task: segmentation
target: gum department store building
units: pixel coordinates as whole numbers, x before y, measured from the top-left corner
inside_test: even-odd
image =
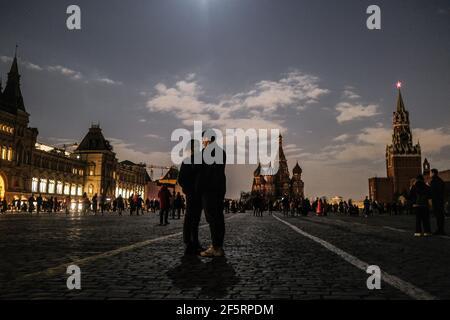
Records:
[[[146,186],[149,179],[145,164],[136,164],[130,161],[119,162],[108,140],[104,138],[101,128],[97,125],[93,125],[82,141],[74,151],[70,152],[66,150],[37,143],[38,129],[28,127],[30,115],[26,111],[20,85],[20,77],[18,69],[17,57],[14,57],[5,88],[0,84],[0,199],[5,198],[10,203],[16,199],[26,200],[32,194],[41,194],[43,198],[57,197],[59,201],[68,195],[72,198],[72,208],[85,192],[90,199],[95,193],[100,198],[103,193],[107,199],[112,199],[120,194],[127,199],[132,193],[144,195]]]

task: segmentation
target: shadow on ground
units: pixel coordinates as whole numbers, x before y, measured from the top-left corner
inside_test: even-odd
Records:
[[[232,265],[227,262],[226,258],[215,258],[204,262],[199,257],[193,256],[185,256],[181,258],[181,262],[175,267],[167,272],[167,276],[171,279],[174,286],[183,290],[199,288],[201,289],[200,294],[202,297],[213,298],[222,298],[227,295],[229,289],[238,283],[239,279]]]

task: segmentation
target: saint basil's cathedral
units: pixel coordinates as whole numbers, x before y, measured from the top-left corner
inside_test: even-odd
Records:
[[[304,198],[304,183],[302,180],[302,170],[298,163],[294,166],[292,178],[290,175],[286,158],[283,149],[283,139],[281,135],[279,137],[278,164],[278,170],[274,169],[272,165],[268,168],[263,168],[260,163],[254,172],[254,176],[252,188],[252,195],[258,194],[268,200],[275,200],[284,197],[288,197],[291,199],[299,199]]]

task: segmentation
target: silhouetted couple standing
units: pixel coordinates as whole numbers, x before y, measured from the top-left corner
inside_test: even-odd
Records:
[[[431,180],[429,185],[426,184],[422,175],[419,175],[416,180],[410,191],[410,199],[416,218],[416,230],[415,237],[426,236],[430,236],[431,234],[429,203],[431,199],[432,209],[437,221],[437,229],[434,235],[445,235],[445,215],[444,210],[445,188],[445,182],[439,177],[439,173],[437,169],[433,169],[431,172]]]
[[[226,155],[224,150],[218,146],[215,140],[215,136],[208,137],[204,131],[203,136],[203,148],[201,154],[195,146],[196,140],[191,140],[191,155],[183,161],[179,174],[178,181],[186,196],[186,211],[183,228],[183,234],[184,242],[186,247],[185,254],[190,255],[199,255],[203,257],[220,257],[224,256],[224,252],[223,248],[225,231],[224,210],[224,201],[226,190],[226,180],[225,171]],[[199,226],[202,209],[205,213],[206,221],[208,222],[210,230],[212,244],[205,250],[201,245],[199,239]]]

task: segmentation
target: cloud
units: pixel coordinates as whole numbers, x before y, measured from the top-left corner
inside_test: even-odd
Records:
[[[302,158],[309,160],[320,161],[324,164],[335,164],[352,163],[362,160],[375,163],[384,160],[385,149],[387,145],[392,144],[392,128],[378,127],[366,128],[355,134],[344,134],[333,139],[334,142],[342,142],[339,144],[333,144],[323,147],[319,153],[302,153]],[[444,148],[450,147],[450,128],[444,128],[428,129],[418,128],[413,130],[413,136],[416,143],[419,139],[422,149],[422,154],[424,157],[442,152]],[[366,161],[365,165],[369,165]]]
[[[195,74],[190,74],[183,80],[170,87],[163,83],[158,83],[154,88],[154,92],[146,102],[146,107],[152,112],[169,113],[182,120],[184,124],[191,124],[195,120],[201,120],[206,122],[210,125],[219,128],[229,127],[231,124],[233,128],[279,128],[284,121],[276,118],[277,111],[283,108],[291,107],[296,109],[302,110],[309,105],[317,102],[319,98],[330,91],[319,86],[319,78],[296,71],[287,74],[277,81],[264,80],[256,83],[249,90],[231,95],[224,95],[217,99],[212,99],[207,96],[202,87],[198,82]]]
[[[339,124],[355,120],[359,120],[365,118],[369,118],[378,115],[379,105],[375,104],[365,104],[360,102],[361,96],[356,92],[354,87],[346,86],[341,96],[344,101],[342,101],[335,106],[335,110],[339,113],[336,118]]]
[[[30,62],[25,61],[21,61],[21,64],[26,68],[32,70],[38,71],[42,71],[43,69],[42,67],[36,64],[34,64]],[[0,56],[0,61],[4,63],[11,63],[13,60],[13,58],[8,56]]]
[[[318,85],[319,80],[317,77],[301,73],[297,71],[290,73],[285,77],[277,81],[262,81],[256,84],[254,89],[248,92],[237,95],[243,97],[243,105],[249,108],[259,108],[268,111],[275,111],[279,108],[289,106],[293,106],[298,109],[302,110],[309,104],[315,103],[322,96],[330,92],[329,90],[320,88]]]
[[[450,130],[447,128],[425,129],[418,128],[418,129],[413,130],[413,137],[420,141],[421,148],[423,153],[428,154],[434,154],[439,153],[445,148],[450,146]]]
[[[123,140],[115,138],[106,138],[110,141],[117,156],[120,161],[127,160],[137,163],[145,162],[148,166],[149,164],[158,165],[171,163],[170,156],[169,152],[144,152],[137,150],[139,149],[135,144],[129,143]]]
[[[144,136],[147,138],[158,139],[162,139],[164,138],[159,135],[155,134],[148,134]]]
[[[304,150],[303,149],[303,148],[298,147],[296,144],[289,144],[284,146],[283,145],[283,149],[286,155],[290,155],[291,156],[295,154],[299,153]]]
[[[349,121],[372,117],[379,114],[378,110],[379,106],[374,104],[364,105],[357,103],[342,102],[337,105],[335,109],[339,112],[339,114],[336,119],[341,124]]]
[[[342,142],[344,142],[350,138],[350,135],[348,134],[343,134],[333,139],[333,141]]]
[[[0,61],[4,63],[9,63],[13,61],[14,60],[10,57],[6,56],[0,56]]]
[[[25,68],[34,71],[45,71],[58,74],[62,76],[66,77],[72,80],[84,80],[86,83],[95,82],[101,83],[109,85],[122,85],[122,82],[113,80],[107,77],[101,77],[85,76],[83,73],[61,65],[57,65],[41,66],[25,60],[20,60],[19,64]],[[8,56],[0,56],[0,61],[4,63],[11,63],[13,60],[13,58]]]
[[[81,72],[76,71],[66,67],[64,67],[60,65],[55,65],[57,66],[48,66],[46,69],[51,72],[55,72],[60,74],[66,77],[70,78],[74,80],[80,80],[84,78],[84,77]]]
[[[95,81],[103,83],[110,85],[122,85],[123,83],[119,81],[115,81],[111,79],[104,77],[106,78],[98,78],[93,81]]]
[[[349,86],[347,87],[346,87],[342,94],[342,98],[345,99],[356,100],[361,98],[361,96],[354,92],[354,88],[350,86]]]

